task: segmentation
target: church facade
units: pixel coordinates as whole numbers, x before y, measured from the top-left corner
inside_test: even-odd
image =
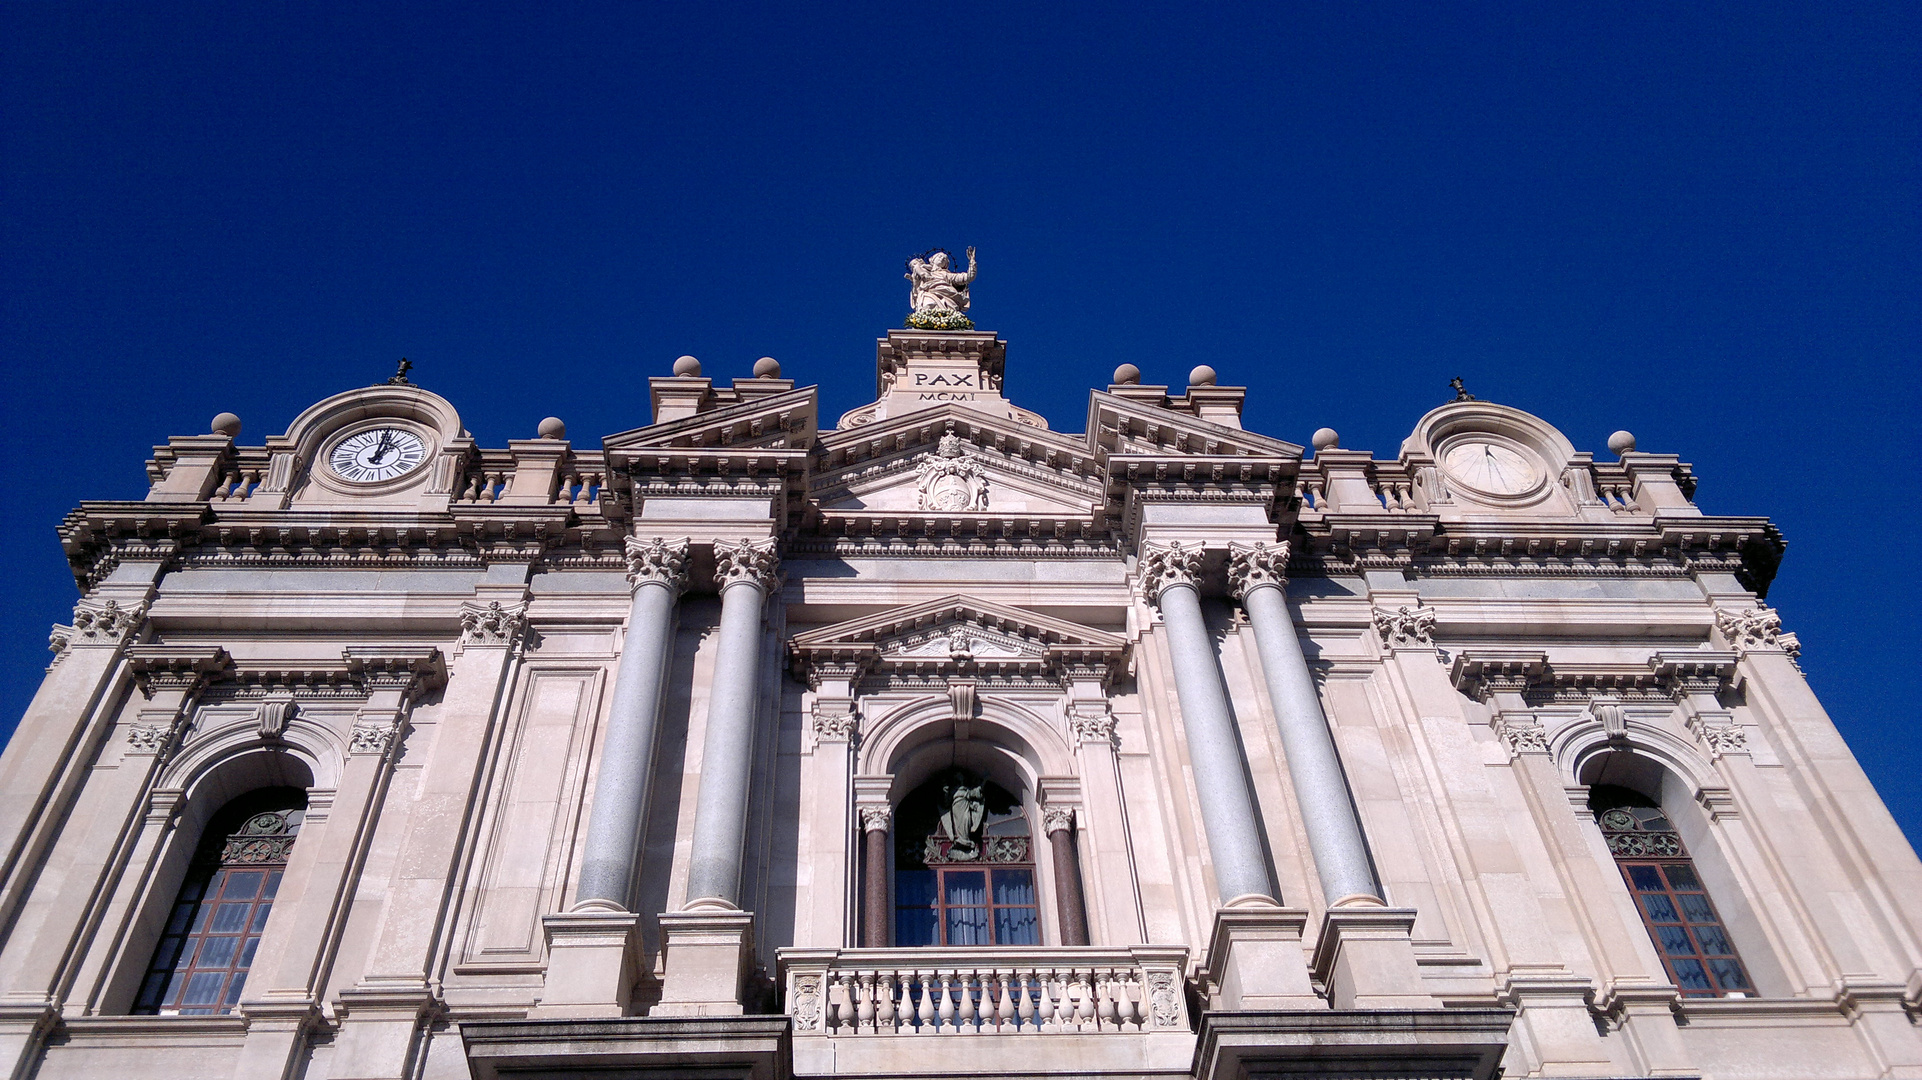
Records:
[[[578,447],[555,419],[501,449],[476,445],[450,402],[404,379],[322,400],[262,444],[242,444],[233,416],[156,449],[145,501],[81,503],[59,526],[82,596],[0,767],[0,1074],[16,1078],[919,1077],[1922,1077],[1922,866],[1801,675],[1796,641],[1764,599],[1784,544],[1766,518],[1704,516],[1689,466],[1618,435],[1601,459],[1537,416],[1463,396],[1420,417],[1395,455],[1346,449],[1325,429],[1304,446],[1242,428],[1243,392],[1198,367],[1184,389],[1145,384],[1129,365],[1090,396],[1083,433],[1063,434],[1001,392],[1008,345],[987,331],[915,328],[878,340],[875,402],[832,419],[769,359],[724,387],[688,357],[651,382],[652,423]]]

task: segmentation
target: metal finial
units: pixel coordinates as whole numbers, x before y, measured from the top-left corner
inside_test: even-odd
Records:
[[[1460,377],[1456,377],[1450,380],[1450,385],[1455,391],[1454,401],[1460,402],[1477,400],[1474,396],[1468,393],[1464,386],[1464,380]]]
[[[399,362],[397,373],[386,382],[390,385],[412,385],[407,377],[407,373],[413,366],[409,360],[402,358]]]

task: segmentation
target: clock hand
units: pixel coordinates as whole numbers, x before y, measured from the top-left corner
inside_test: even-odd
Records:
[[[392,449],[391,434],[383,433],[381,440],[377,445],[375,454],[370,460],[370,464],[379,464],[386,454],[388,450]]]

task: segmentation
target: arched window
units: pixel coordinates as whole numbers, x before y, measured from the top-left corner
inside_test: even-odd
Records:
[[[1753,995],[1754,987],[1684,845],[1680,833],[1656,802],[1629,788],[1599,783],[1590,788],[1589,805],[1634,899],[1644,923],[1674,983],[1685,996]]]
[[[895,944],[901,946],[1037,945],[1040,941],[1032,832],[1023,803],[999,785],[958,768],[926,782],[902,801],[895,814]]]
[[[228,1013],[237,1004],[304,813],[305,794],[297,788],[272,788],[239,797],[222,808],[209,823],[139,989],[133,1010],[134,1014],[199,1015]]]

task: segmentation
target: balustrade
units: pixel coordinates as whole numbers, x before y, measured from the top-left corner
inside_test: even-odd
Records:
[[[1182,948],[1138,947],[1131,949],[978,950],[880,949],[839,951],[783,950],[782,962],[787,972],[787,1001],[797,1035],[874,1036],[1112,1034],[1189,1029],[1183,978],[1187,952]]]

